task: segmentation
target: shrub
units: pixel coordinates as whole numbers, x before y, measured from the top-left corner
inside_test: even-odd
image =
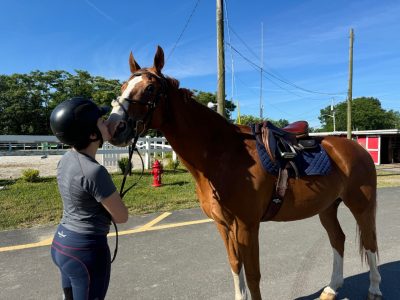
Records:
[[[127,169],[129,164],[129,159],[128,157],[124,157],[120,159],[119,158],[118,163],[119,169],[121,170],[122,174],[125,174],[126,167]],[[130,176],[132,172],[132,167],[133,167],[131,163],[131,167],[128,173]]]
[[[172,169],[175,172],[178,167],[180,163],[178,159],[177,158],[175,162],[172,158],[171,156],[171,158],[167,158],[166,161],[167,161],[166,166],[168,169]]]
[[[166,152],[164,155],[164,157],[165,159],[172,158],[173,154],[172,156],[172,152]]]
[[[27,182],[35,182],[39,181],[39,170],[33,169],[24,169],[22,173],[22,178]]]

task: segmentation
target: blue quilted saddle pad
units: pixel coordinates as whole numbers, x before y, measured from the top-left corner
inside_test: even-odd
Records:
[[[330,172],[331,168],[331,162],[329,157],[327,153],[323,147],[319,144],[315,149],[304,151],[298,152],[296,157],[293,160],[297,167],[299,172],[299,176],[326,175]],[[282,160],[277,159],[274,163],[269,156],[263,144],[258,142],[258,139],[256,139],[256,146],[259,157],[265,170],[269,173],[274,175],[278,175],[279,169],[285,167],[286,161],[282,159]],[[254,135],[255,130],[255,126],[253,125],[251,127]]]

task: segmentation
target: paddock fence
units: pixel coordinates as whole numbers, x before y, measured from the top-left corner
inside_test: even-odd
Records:
[[[62,155],[71,147],[59,142],[55,136],[11,135],[0,135],[0,156],[16,156],[45,155]],[[153,158],[165,159],[169,152],[174,162],[176,161],[177,155],[172,149],[165,137],[153,137],[148,136],[139,138],[136,147],[139,151],[143,159],[145,169],[150,169]],[[118,166],[118,161],[123,157],[128,157],[129,151],[129,147],[116,147],[107,142],[96,152],[102,156],[101,162],[105,167]]]

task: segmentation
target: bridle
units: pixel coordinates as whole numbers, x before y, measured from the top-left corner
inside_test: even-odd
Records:
[[[146,130],[146,126],[150,123],[153,113],[155,109],[159,103],[161,98],[165,98],[167,86],[167,82],[164,76],[155,74],[147,70],[142,70],[132,74],[131,78],[144,75],[144,74],[157,79],[161,86],[159,90],[152,101],[144,99],[133,100],[128,98],[122,98],[122,100],[128,102],[129,104],[147,106],[147,111],[143,118],[143,119],[136,120],[129,116],[128,111],[121,102],[121,97],[117,97],[115,101],[121,108],[124,112],[125,115],[124,120],[128,126],[132,127],[135,131],[135,136],[140,135]],[[144,129],[139,132],[139,127],[140,123]]]
[[[127,192],[133,188],[139,182],[143,175],[144,171],[144,163],[139,151],[136,147],[136,144],[139,138],[146,130],[152,119],[154,111],[162,98],[166,98],[167,86],[167,82],[165,78],[162,74],[160,76],[146,70],[142,70],[132,74],[131,78],[145,74],[154,77],[160,83],[161,87],[153,99],[153,101],[149,101],[144,99],[134,100],[127,98],[122,98],[122,99],[130,104],[147,106],[147,111],[142,119],[135,119],[128,115],[128,111],[120,101],[121,97],[117,97],[114,101],[121,107],[125,115],[124,120],[128,126],[134,129],[135,134],[131,145],[129,145],[129,149],[128,166],[125,168],[120,190],[120,197],[123,198]],[[141,159],[142,167],[142,171],[140,176],[136,182],[124,190],[125,183],[132,166],[131,161],[135,150]],[[111,263],[115,260],[118,249],[118,230],[114,221],[112,220],[115,229],[116,237],[116,244],[112,260],[111,258]],[[139,126],[142,126],[142,130],[139,132]]]
[[[160,83],[161,87],[155,96],[152,102],[144,99],[134,100],[127,98],[122,99],[127,102],[131,105],[132,104],[136,105],[137,104],[142,105],[147,107],[147,111],[142,119],[135,119],[128,115],[128,111],[120,101],[122,97],[119,97],[115,100],[122,109],[125,115],[124,120],[127,124],[129,126],[134,129],[135,134],[133,139],[133,143],[129,147],[129,168],[134,150],[139,151],[135,148],[139,137],[146,131],[148,125],[151,121],[154,111],[159,103],[161,99],[166,97],[167,86],[167,82],[164,76],[155,74],[147,70],[142,70],[132,74],[131,78],[138,76],[147,75],[156,78],[159,83]],[[121,198],[134,186],[130,186],[130,187],[124,191],[123,190],[125,184],[127,173],[126,169],[125,172],[120,191]],[[142,130],[140,132],[139,129],[140,124],[142,126]]]

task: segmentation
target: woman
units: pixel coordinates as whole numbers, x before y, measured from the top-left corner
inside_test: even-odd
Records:
[[[55,234],[51,248],[51,253],[54,263],[60,268],[64,299],[104,299],[108,288],[111,265],[110,252],[107,242],[107,235],[109,231],[111,218],[116,223],[125,223],[128,218],[128,211],[117,191],[107,170],[95,160],[96,151],[103,143],[111,138],[106,121],[101,117],[107,112],[107,108],[100,108],[92,101],[81,97],[77,97],[63,102],[54,109],[50,117],[51,128],[56,137],[62,142],[72,146],[72,149],[65,153],[58,164],[57,171],[57,178],[59,190],[63,203],[63,215]]]

